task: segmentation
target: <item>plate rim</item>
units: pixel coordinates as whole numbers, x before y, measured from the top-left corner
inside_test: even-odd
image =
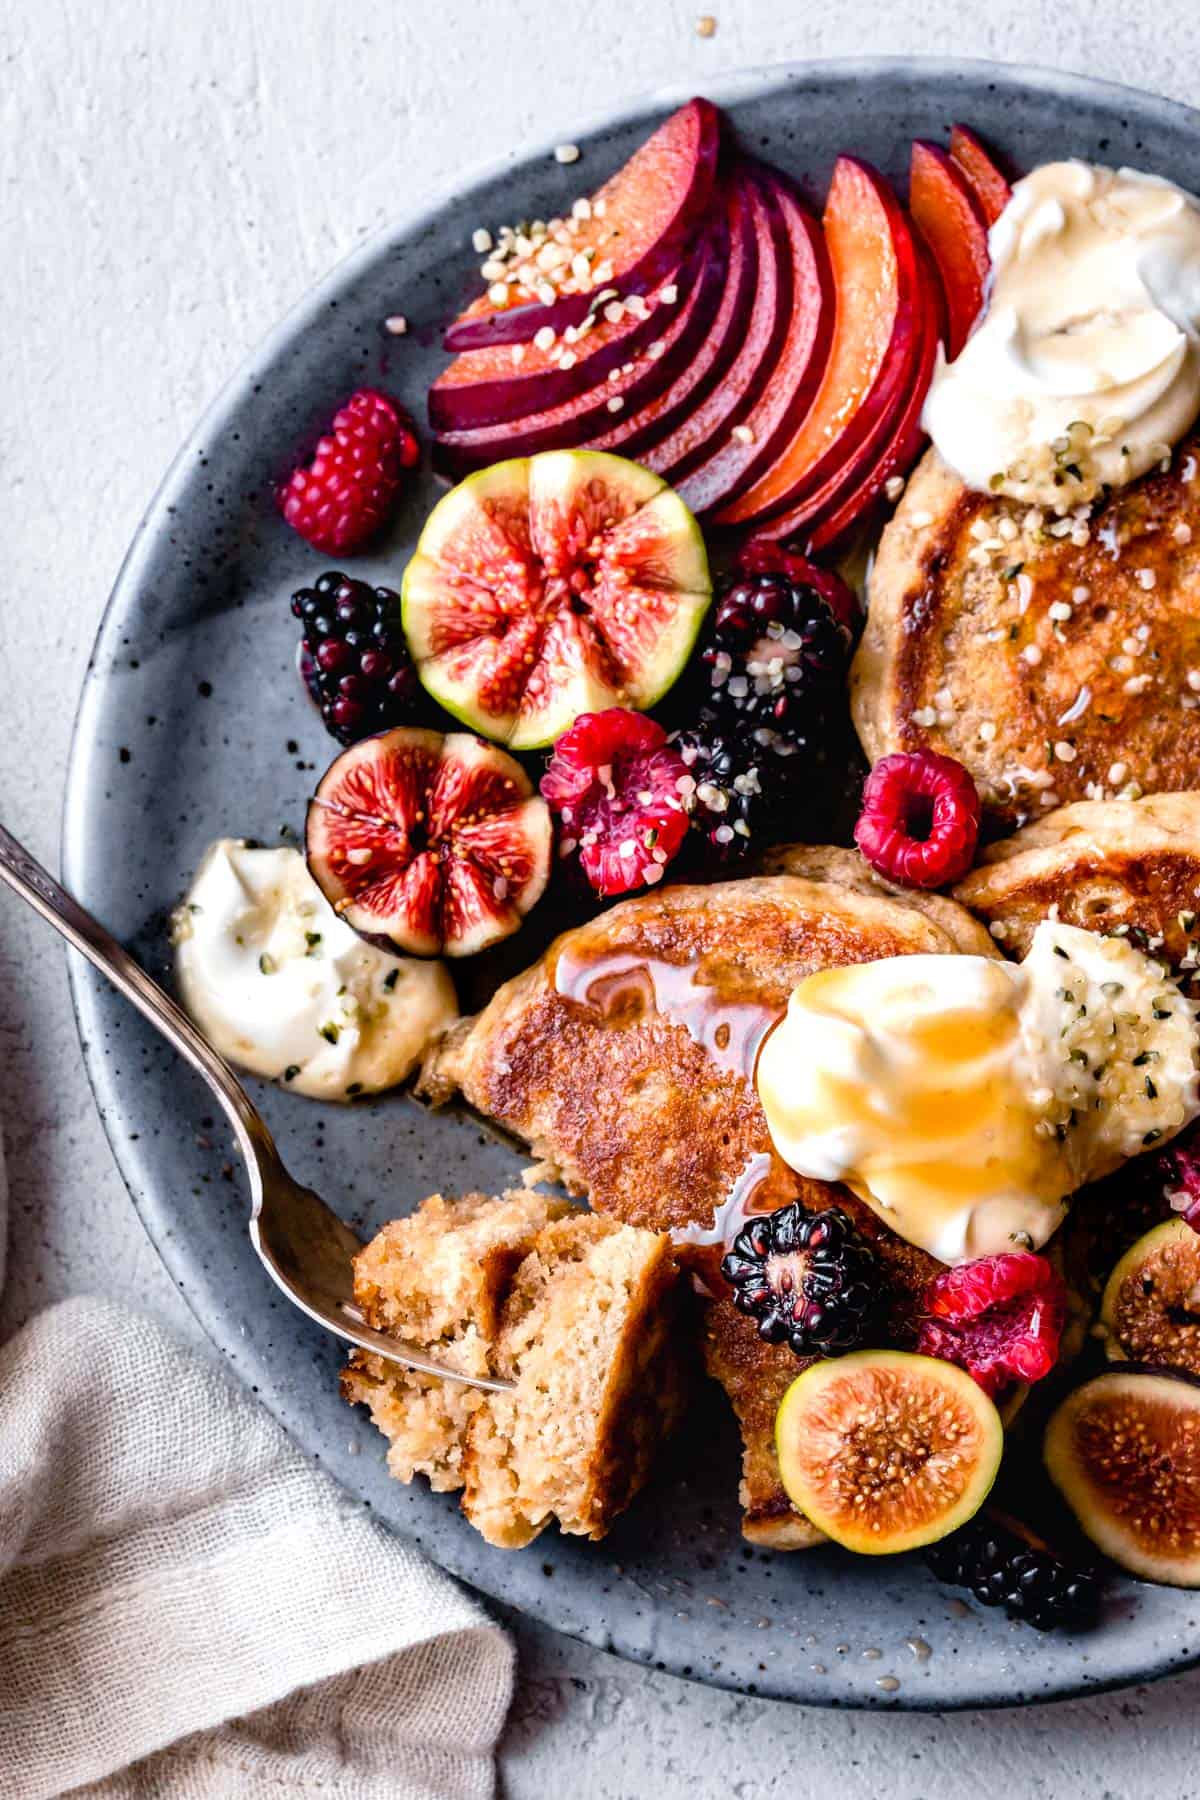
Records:
[[[701,93],[721,105],[817,79],[848,83],[887,77],[940,83],[984,78],[1069,102],[1072,95],[1151,113],[1200,138],[1200,108],[1125,83],[1033,63],[962,57],[880,55],[799,59],[749,65],[710,77],[662,84],[497,156],[475,161],[384,221],[305,289],[235,365],[192,425],[145,504],[100,615],[74,711],[60,817],[60,865],[67,890],[74,890],[85,864],[85,779],[95,744],[93,715],[101,700],[100,659],[118,612],[135,596],[153,532],[170,516],[172,500],[186,481],[194,445],[218,432],[229,413],[241,404],[252,372],[326,309],[331,295],[377,258],[381,246],[396,238],[409,238],[463,194],[552,155],[556,145],[633,125]],[[135,1212],[164,1268],[207,1339],[239,1382],[246,1383],[235,1361],[177,1272],[167,1234],[155,1230],[151,1198],[138,1192],[114,1102],[129,1083],[111,1079],[93,1011],[101,980],[79,954],[68,949],[67,962],[71,1001],[87,1079],[109,1149]],[[1052,1690],[1021,1698],[973,1693],[928,1699],[912,1688],[893,1696],[834,1695],[811,1684],[802,1694],[760,1683],[753,1696],[840,1710],[934,1712],[1007,1709],[1030,1704],[1045,1705],[1109,1693],[1180,1674],[1200,1664],[1200,1644],[1156,1666],[1085,1679],[1074,1676]],[[681,1662],[657,1660],[636,1644],[589,1637],[585,1629],[517,1610],[535,1622],[627,1660],[725,1691],[748,1694],[747,1684],[707,1668],[684,1675]],[[421,1553],[488,1603],[508,1604],[502,1595],[446,1568],[423,1543]],[[311,1463],[320,1459],[258,1393],[261,1403]],[[412,1537],[389,1521],[387,1528],[408,1542]]]

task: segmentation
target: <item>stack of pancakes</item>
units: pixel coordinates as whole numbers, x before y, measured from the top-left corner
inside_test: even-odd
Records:
[[[1030,508],[966,491],[931,451],[917,471],[880,545],[871,580],[869,619],[851,679],[856,726],[870,756],[929,746],[958,758],[978,781],[994,834],[1021,828],[991,849],[950,897],[901,890],[875,877],[854,851],[797,845],[773,852],[757,876],[700,887],[669,887],[630,899],[565,936],[444,1041],[422,1077],[435,1100],[460,1092],[472,1106],[524,1140],[600,1213],[674,1236],[707,1298],[703,1328],[707,1368],[726,1389],[742,1427],[744,1532],[758,1544],[801,1548],[819,1535],[791,1505],[781,1485],[772,1436],[777,1403],[802,1365],[787,1347],[764,1344],[713,1271],[731,1197],[754,1185],[753,1205],[841,1205],[876,1246],[886,1293],[877,1342],[911,1348],[922,1294],[938,1263],[890,1231],[847,1191],[797,1177],[775,1157],[742,1043],[759,1041],[747,1023],[781,1016],[794,985],[817,969],[914,953],[1023,954],[1037,921],[1050,915],[1093,930],[1132,929],[1184,969],[1196,966],[1200,936],[1200,784],[1200,473],[1192,446],[1183,445],[1167,471],[1154,474],[1063,529]],[[705,993],[704,1018],[679,1005],[680,984]]]

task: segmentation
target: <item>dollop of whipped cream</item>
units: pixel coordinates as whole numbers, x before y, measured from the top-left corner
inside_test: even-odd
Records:
[[[759,1056],[756,1081],[771,1135],[779,1155],[801,1175],[845,1183],[904,1238],[947,1263],[1044,1244],[1060,1223],[1072,1192],[1178,1132],[1200,1112],[1196,1011],[1157,962],[1120,939],[1046,921],[1021,965],[966,955],[916,955],[820,971],[801,982]]]
[[[406,1078],[432,1042],[458,1017],[454,986],[442,963],[394,956],[364,941],[335,913],[308,872],[303,856],[293,848],[251,848],[238,839],[222,839],[211,845],[173,922],[177,977],[186,1008],[210,1042],[231,1063],[313,1097],[342,1100],[392,1087]]]
[[[925,403],[923,423],[941,456],[969,486],[1062,511],[1143,474],[1170,453],[1200,413],[1200,202],[1172,183],[1140,172],[1069,161],[1043,165],[1019,182],[988,236],[993,274],[983,317],[953,364],[941,360]]]

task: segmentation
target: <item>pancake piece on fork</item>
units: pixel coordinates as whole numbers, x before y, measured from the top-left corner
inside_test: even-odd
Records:
[[[711,1296],[724,1294],[718,1263],[740,1204],[766,1211],[797,1198],[813,1210],[837,1203],[876,1246],[884,1290],[882,1342],[911,1348],[919,1299],[940,1264],[892,1233],[848,1191],[794,1176],[774,1155],[752,1079],[756,1049],[800,979],[817,969],[907,954],[951,954],[978,936],[951,900],[940,901],[940,920],[886,892],[776,874],[704,886],[668,887],[631,898],[558,939],[534,966],[501,988],[481,1014],[454,1029],[428,1062],[420,1086],[436,1102],[461,1092],[471,1106],[523,1140],[598,1211],[649,1230],[672,1232],[680,1256]],[[719,1297],[704,1309],[706,1367],[728,1392],[743,1431],[743,1529],[763,1546],[791,1549],[818,1541],[815,1529],[792,1508],[780,1481],[773,1440],[775,1410],[804,1361],[759,1339],[755,1323]]]

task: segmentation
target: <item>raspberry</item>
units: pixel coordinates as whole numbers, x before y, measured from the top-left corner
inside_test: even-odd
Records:
[[[927,889],[940,887],[959,879],[971,868],[978,840],[981,810],[978,793],[970,774],[954,759],[926,750],[888,755],[874,766],[864,786],[861,812],[853,836],[864,858],[882,875],[905,885]]]
[[[657,883],[682,845],[688,826],[680,785],[688,774],[682,756],[669,745],[664,728],[640,714],[617,706],[600,713],[582,714],[556,744],[540,784],[541,793],[561,821],[560,856],[570,856],[577,848],[583,870],[596,894],[608,896]]]
[[[1161,1153],[1157,1161],[1157,1171],[1160,1175],[1173,1212],[1178,1213],[1193,1230],[1200,1232],[1200,1131],[1193,1129],[1180,1140]]]
[[[1034,1382],[1049,1374],[1057,1360],[1068,1300],[1062,1280],[1047,1259],[1031,1253],[1003,1253],[944,1270],[929,1284],[924,1297],[926,1313],[918,1335],[917,1352],[950,1361],[966,1369],[986,1392],[995,1397],[1013,1381]]]
[[[378,532],[387,521],[407,471],[416,466],[421,452],[410,420],[390,398],[375,389],[361,389],[336,413],[330,433],[320,439],[310,464],[297,468],[277,492],[283,517],[313,548],[336,555],[359,548]]]
[[[400,596],[386,587],[374,588],[334,570],[319,575],[312,587],[301,588],[292,596],[291,611],[302,623],[301,673],[330,733],[347,746],[365,736],[409,720],[416,711],[422,691],[400,625]]]

